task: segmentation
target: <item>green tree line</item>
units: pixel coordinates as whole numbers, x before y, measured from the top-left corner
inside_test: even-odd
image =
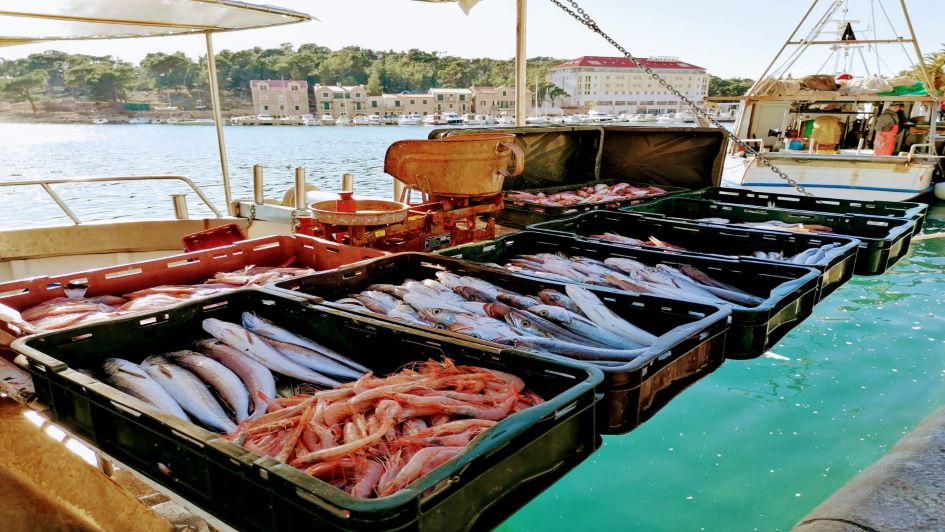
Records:
[[[514,81],[514,61],[484,58],[469,59],[413,49],[404,52],[371,50],[354,46],[334,50],[315,44],[292,45],[284,44],[276,48],[256,47],[237,51],[225,50],[218,52],[216,59],[221,89],[230,96],[245,97],[249,96],[249,81],[253,79],[304,79],[310,84],[366,85],[367,94],[394,93],[423,93],[432,87],[455,88],[459,87],[512,85]],[[49,51],[14,60],[0,60],[0,92],[7,99],[35,104],[37,98],[67,95],[114,103],[125,101],[134,90],[155,90],[169,92],[207,90],[206,58],[192,59],[181,53],[150,53],[137,65],[108,56],[95,56]],[[549,57],[537,57],[528,59],[528,86],[534,92],[537,82],[540,105],[546,99],[552,103],[566,93],[545,80],[547,69],[565,60]],[[709,94],[727,95],[742,94],[751,80],[722,80],[713,76]]]

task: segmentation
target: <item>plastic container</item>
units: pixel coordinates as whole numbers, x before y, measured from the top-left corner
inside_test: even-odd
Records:
[[[161,285],[201,283],[218,272],[230,272],[249,266],[296,266],[324,270],[385,255],[383,251],[342,245],[316,238],[297,235],[293,236],[273,236],[247,240],[208,250],[187,253],[149,260],[52,276],[42,276],[0,283],[0,303],[16,310],[21,311],[53,298],[64,297],[70,283],[79,283],[86,286],[85,296],[120,295]],[[0,345],[8,345],[21,333],[0,320]]]
[[[820,272],[809,267],[761,262],[751,259],[727,259],[705,256],[675,254],[671,255],[656,250],[615,246],[571,237],[527,231],[499,237],[491,242],[469,244],[438,252],[442,254],[475,262],[502,264],[509,259],[522,254],[545,253],[562,253],[573,256],[583,256],[601,260],[612,257],[628,257],[648,265],[663,263],[673,266],[688,264],[721,281],[765,299],[760,305],[750,308],[733,308],[725,349],[726,358],[748,359],[758,357],[773,346],[789,331],[810,315],[817,300]],[[625,293],[615,288],[584,285],[585,287],[613,293]]]
[[[613,209],[647,202],[674,194],[689,191],[685,188],[660,185],[649,185],[616,179],[608,180],[591,181],[569,185],[524,190],[523,192],[551,194],[599,184],[614,185],[623,182],[642,187],[651,186],[657,186],[665,190],[665,193],[604,203],[562,206],[548,206],[523,200],[510,198],[506,194],[502,211],[498,213],[497,218],[500,224],[517,227],[524,227],[547,220],[563,218],[590,211],[601,209]]]
[[[860,240],[854,273],[858,275],[877,275],[883,273],[907,254],[912,237],[915,231],[915,222],[906,219],[829,213],[766,207],[760,207],[681,197],[671,197],[648,204],[629,207],[621,210],[637,213],[642,216],[677,219],[690,221],[705,218],[724,218],[733,223],[779,220],[784,222],[826,225],[834,229],[829,235],[848,236]],[[723,227],[731,227],[726,224],[712,224]]]
[[[592,238],[594,234],[614,233],[644,241],[653,237],[670,244],[685,248],[685,251],[666,248],[642,246],[669,254],[684,254],[711,255],[728,259],[735,257],[754,258],[748,255],[754,251],[780,252],[787,256],[795,255],[807,249],[835,243],[840,245],[829,251],[818,263],[807,265],[821,271],[818,292],[818,301],[826,297],[850,279],[853,274],[859,241],[853,238],[818,234],[789,233],[733,227],[720,228],[713,225],[672,220],[640,217],[631,213],[615,211],[592,211],[574,217],[534,224],[528,229],[560,235],[573,235],[593,241],[625,247],[642,247],[610,241]],[[772,259],[753,258],[754,260],[779,264],[793,264],[788,262]]]
[[[588,287],[600,297],[608,307],[622,317],[661,337],[654,349],[631,362],[620,366],[601,368],[606,378],[599,390],[604,395],[597,407],[597,417],[600,431],[607,434],[620,434],[628,432],[649,418],[687,387],[712,372],[722,363],[729,310],[707,305],[601,290],[597,287]],[[436,271],[447,270],[463,275],[471,275],[524,294],[535,294],[546,287],[564,291],[564,284],[517,275],[441,256],[405,252],[335,271],[303,277],[275,284],[276,288],[325,300],[324,306],[334,306],[331,301],[362,290],[374,283],[401,283],[408,279],[420,280],[434,277]],[[468,336],[417,325],[410,326],[468,340]],[[379,319],[401,323],[385,316],[366,313]],[[505,347],[481,340],[473,340],[490,346]]]
[[[291,530],[323,528],[345,530],[440,530],[485,529],[494,526],[590,455],[600,444],[594,421],[595,386],[601,382],[601,373],[594,368],[432,334],[318,306],[306,299],[246,289],[165,311],[17,340],[13,348],[27,356],[39,399],[51,406],[57,422],[106,452],[241,530]],[[204,336],[200,321],[209,317],[237,321],[242,311],[254,311],[288,329],[339,350],[383,375],[413,361],[448,356],[460,364],[472,364],[514,373],[524,379],[527,386],[545,398],[546,402],[503,420],[452,461],[424,476],[410,487],[383,499],[357,499],[291,467],[257,455],[193,424],[158,412],[140,401],[73,370],[96,367],[104,358],[121,355],[136,362],[151,354],[184,348]]]
[[[804,140],[806,139],[798,138],[788,139],[787,145],[787,149],[792,150],[799,151],[805,149],[805,145]]]
[[[913,202],[899,202],[872,200],[857,200],[826,198],[776,193],[760,192],[748,189],[717,187],[712,187],[683,193],[678,196],[737,204],[839,214],[877,216],[909,220],[915,223],[915,235],[921,231],[928,209],[928,204]]]

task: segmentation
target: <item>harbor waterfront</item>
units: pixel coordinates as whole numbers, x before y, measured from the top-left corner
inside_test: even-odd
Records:
[[[641,427],[624,436],[605,436],[603,448],[499,527],[504,531],[596,529],[687,530],[785,530],[882,454],[929,413],[945,402],[945,289],[945,238],[915,240],[910,255],[881,277],[856,277],[818,305],[811,317],[784,338],[768,357],[747,361],[729,361],[711,375],[691,387]],[[4,180],[73,177],[63,169],[81,168],[85,175],[173,174],[194,178],[219,206],[223,195],[217,184],[216,146],[211,129],[156,125],[38,125],[0,124],[0,174]],[[342,172],[353,172],[358,193],[390,197],[390,178],[382,172],[383,154],[392,141],[427,137],[430,127],[329,128],[279,128],[225,128],[236,197],[251,197],[251,165],[265,166],[267,198],[277,199],[291,185],[293,167],[306,167],[309,181],[326,190],[337,190]],[[140,218],[171,216],[170,193],[185,191],[151,184],[98,187],[93,196],[80,185],[55,187],[83,221],[108,221],[132,210]],[[10,228],[69,222],[39,187],[9,189],[0,199]],[[945,207],[932,205],[924,231],[929,234],[945,231]],[[192,216],[205,214],[192,196],[190,203]]]

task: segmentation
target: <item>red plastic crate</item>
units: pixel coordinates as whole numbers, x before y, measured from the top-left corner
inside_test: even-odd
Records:
[[[384,256],[385,252],[373,249],[348,246],[316,238],[298,235],[292,236],[277,235],[242,241],[229,245],[155,259],[52,276],[42,276],[0,283],[0,303],[16,310],[21,311],[53,298],[64,297],[64,287],[71,281],[83,281],[89,285],[85,296],[120,295],[161,285],[188,284],[200,283],[218,272],[229,272],[252,265],[263,266],[294,266],[311,268],[317,271],[329,270],[364,260]],[[16,331],[0,320],[0,346],[7,346],[17,335]]]

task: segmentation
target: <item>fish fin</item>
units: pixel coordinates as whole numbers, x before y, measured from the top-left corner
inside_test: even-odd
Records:
[[[146,379],[148,378],[146,374],[142,375],[141,373],[125,368],[120,368],[116,371],[141,379]]]
[[[173,378],[173,374],[169,369],[164,366],[157,366],[158,370],[162,372],[165,376],[169,378]]]

